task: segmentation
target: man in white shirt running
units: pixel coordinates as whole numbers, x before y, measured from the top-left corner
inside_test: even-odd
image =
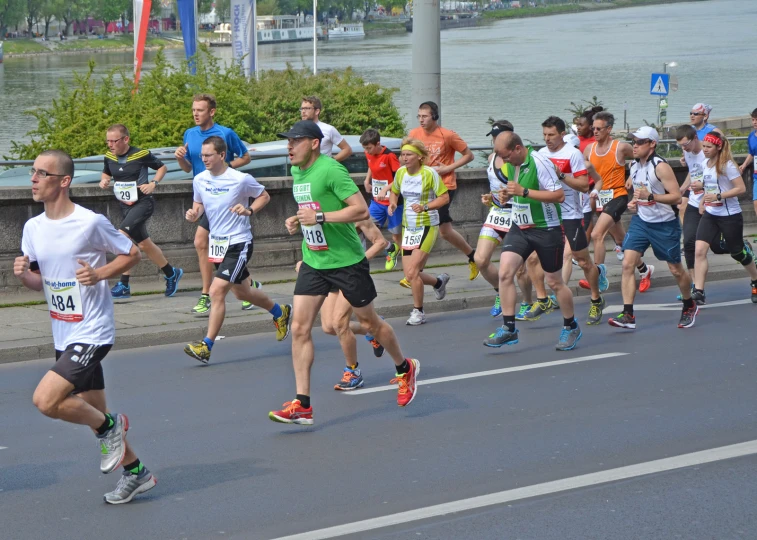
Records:
[[[353,153],[350,146],[335,127],[319,120],[322,109],[322,104],[320,99],[315,96],[309,96],[302,99],[300,110],[301,116],[301,120],[309,120],[315,122],[321,130],[323,137],[321,144],[321,154],[331,157],[340,162],[344,161],[350,157]],[[340,150],[336,155],[332,155],[333,146],[337,146]]]
[[[215,265],[216,272],[209,289],[210,301],[215,307],[211,310],[207,335],[203,340],[187,344],[184,349],[185,353],[204,363],[210,360],[211,351],[223,323],[226,309],[225,300],[230,290],[240,300],[249,302],[265,309],[272,315],[277,332],[277,341],[283,341],[289,333],[291,306],[275,303],[258,288],[251,287],[246,266],[253,252],[253,239],[249,217],[263,209],[270,202],[270,197],[263,186],[250,175],[231,168],[225,161],[227,148],[224,138],[212,136],[203,141],[201,153],[206,169],[194,178],[194,205],[186,213],[186,220],[196,222],[203,214],[207,217],[210,229],[208,260]],[[256,198],[253,204],[248,207],[250,197]]]
[[[157,480],[140,461],[126,440],[129,423],[126,415],[107,412],[102,362],[115,341],[115,326],[112,299],[107,280],[116,277],[139,262],[140,252],[130,239],[120,233],[106,218],[72,202],[69,197],[69,189],[74,173],[74,163],[67,153],[57,150],[46,150],[37,157],[31,170],[32,196],[35,202],[44,203],[44,212],[25,223],[22,240],[22,255],[14,260],[14,273],[28,289],[44,292],[48,303],[57,362],[43,377],[33,394],[33,404],[46,416],[75,424],[88,426],[94,431],[99,443],[101,456],[100,471],[110,473],[124,463],[124,472],[115,490],[104,496],[105,502],[112,504],[128,503],[136,495],[156,486]],[[112,253],[116,257],[108,264],[105,253]]]

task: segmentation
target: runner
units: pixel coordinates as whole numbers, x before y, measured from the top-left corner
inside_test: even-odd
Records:
[[[215,98],[212,94],[198,94],[193,97],[192,113],[196,126],[185,131],[183,138],[183,146],[177,148],[175,155],[179,166],[185,172],[191,172],[194,178],[206,170],[201,154],[204,141],[211,136],[218,136],[224,139],[228,149],[226,158],[229,166],[236,169],[250,163],[251,158],[245,146],[237,134],[232,129],[213,122],[217,106]],[[191,311],[196,314],[207,314],[211,307],[209,292],[210,286],[213,279],[214,268],[212,263],[208,260],[209,240],[209,226],[206,215],[201,215],[195,235],[194,243],[197,253],[202,282],[202,289],[200,299]],[[243,303],[242,309],[251,309],[253,305]]]
[[[696,103],[690,112],[690,119],[700,141],[709,133],[713,131],[721,132],[716,126],[708,122],[712,107],[704,103]]]
[[[504,170],[509,166],[497,156],[495,151],[488,158],[487,174],[489,181],[490,192],[481,195],[481,202],[490,210],[481,229],[475,252],[475,262],[481,274],[487,282],[491,284],[496,294],[494,304],[489,312],[492,317],[498,317],[502,314],[499,292],[499,271],[491,266],[491,258],[495,248],[501,244],[510,226],[511,212],[511,203],[501,203],[499,199],[499,191],[507,186],[508,179]],[[524,264],[516,274],[523,299],[516,320],[526,312],[533,305],[532,292],[532,285]],[[485,135],[492,137],[492,146],[498,134],[504,131],[514,132],[514,128],[508,120],[500,120],[492,123],[490,132]]]
[[[562,269],[562,283],[569,283],[572,267],[571,258],[575,259],[584,272],[585,276],[591,287],[591,302],[587,324],[591,325],[600,324],[605,302],[600,293],[600,282],[604,291],[608,288],[606,271],[592,262],[589,254],[587,237],[583,224],[584,215],[581,200],[581,192],[588,192],[589,184],[587,168],[583,156],[579,150],[573,146],[565,143],[564,139],[566,126],[563,120],[555,116],[550,116],[542,123],[543,135],[546,146],[538,152],[551,161],[557,169],[565,196],[564,200],[561,204],[561,218],[565,241]],[[544,270],[537,264],[531,278],[537,288],[537,302],[526,315],[527,319],[538,318],[539,312],[546,309],[547,302],[546,291],[544,293],[544,302],[538,300],[539,288],[544,289]]]
[[[605,254],[604,239],[611,226],[617,226],[622,235],[622,227],[619,222],[628,205],[628,195],[625,185],[625,161],[633,157],[633,149],[630,144],[612,139],[611,132],[615,119],[612,114],[606,111],[601,111],[594,115],[593,126],[596,142],[587,146],[583,155],[601,177],[590,194],[596,200],[597,210],[602,212],[598,218],[592,232],[592,240],[594,244],[595,263],[604,269]],[[641,277],[639,292],[646,292],[651,286],[651,280],[655,266],[646,264],[640,259],[638,268]],[[582,279],[578,284],[583,288],[589,288],[589,283]]]
[[[101,189],[109,189],[111,179],[115,180],[114,193],[120,204],[122,215],[120,231],[135,242],[138,246],[163,273],[166,284],[165,296],[172,297],[178,289],[178,284],[183,274],[183,269],[171,267],[162,251],[150,238],[146,225],[153,213],[155,204],[152,194],[165,175],[168,168],[148,150],[142,150],[130,145],[130,136],[127,127],[121,124],[114,124],[107,129],[106,140],[109,150],[105,155],[100,185]],[[111,290],[113,298],[127,298],[131,296],[129,283],[130,275],[128,270],[121,275],[120,280]],[[157,171],[152,182],[148,181],[148,167]]]
[[[755,156],[757,156],[757,108],[751,112],[751,119],[753,130],[748,137],[748,154],[743,163],[739,168],[739,170],[742,174],[750,165],[753,165],[753,203],[756,215],[757,213],[757,162],[755,162]]]
[[[704,193],[700,200],[699,211],[703,214],[696,233],[695,264],[695,286],[693,297],[697,303],[705,304],[705,295],[704,288],[708,271],[707,252],[712,245],[720,242],[721,233],[732,258],[742,265],[751,279],[751,301],[757,304],[757,270],[751,250],[745,247],[743,237],[743,219],[738,196],[746,191],[743,179],[733,159],[729,142],[725,136],[713,130],[705,136],[702,142],[703,151],[707,160],[703,165],[703,183]]]
[[[432,286],[437,300],[442,300],[446,294],[446,287],[450,277],[446,272],[435,276],[422,272],[439,233],[439,209],[450,202],[447,189],[436,171],[424,164],[428,154],[423,142],[406,136],[402,142],[400,158],[405,165],[398,170],[392,185],[388,211],[391,216],[397,211],[399,196],[404,198],[402,254],[403,271],[407,282],[411,284],[414,306],[406,325],[417,326],[426,322],[423,306],[424,294],[424,285]]]
[[[332,157],[337,161],[341,162],[352,156],[352,149],[336,128],[331,125],[324,122],[320,121],[320,115],[322,111],[322,104],[320,99],[315,96],[310,96],[302,99],[300,111],[302,120],[310,120],[317,124],[324,136],[322,142],[321,153],[327,156]],[[332,156],[332,150],[333,146],[337,146],[340,150],[337,154]]]
[[[681,291],[683,306],[678,328],[689,328],[694,325],[698,308],[691,296],[689,275],[683,268],[680,249],[681,227],[677,214],[677,207],[681,199],[680,189],[673,170],[667,162],[656,154],[656,148],[660,137],[653,127],[643,126],[633,133],[633,155],[635,160],[631,167],[630,178],[634,191],[633,199],[629,206],[638,213],[632,217],[623,247],[625,251],[622,274],[623,312],[607,321],[612,326],[630,329],[637,328],[633,305],[636,289],[634,271],[644,252],[651,246],[657,258],[666,262]]]
[[[100,450],[100,470],[107,475],[124,463],[124,470],[115,490],[104,495],[105,502],[112,504],[129,503],[135,495],[152,489],[158,481],[139,460],[126,439],[129,423],[126,415],[109,412],[106,404],[104,376],[101,364],[115,342],[115,325],[112,302],[107,280],[117,276],[140,262],[140,252],[130,239],[118,232],[105,216],[90,211],[72,202],[69,197],[69,190],[74,174],[74,165],[70,155],[58,150],[46,150],[37,157],[31,170],[32,196],[35,202],[44,203],[44,213],[27,221],[23,228],[22,255],[14,260],[14,273],[25,287],[37,291],[44,291],[51,317],[56,359],[54,366],[44,375],[33,394],[33,403],[44,416],[75,424],[88,426],[95,432]],[[116,256],[109,264],[106,260],[106,252]]]
[[[408,137],[419,140],[424,144],[429,156],[426,165],[434,169],[441,177],[448,191],[449,197],[449,203],[439,209],[440,226],[439,231],[441,237],[468,257],[469,272],[469,279],[473,280],[480,274],[475,262],[475,252],[467,242],[463,236],[452,227],[453,220],[450,214],[450,208],[455,197],[457,185],[455,170],[474,160],[474,155],[467,145],[456,132],[441,127],[438,123],[440,117],[438,107],[436,103],[428,101],[423,103],[419,106],[417,118],[420,126],[409,131]],[[462,154],[460,158],[455,161],[455,152]]]
[[[269,418],[277,422],[312,425],[313,411],[310,399],[310,374],[314,358],[312,328],[319,310],[333,286],[338,288],[352,306],[355,314],[362,327],[385,347],[396,365],[397,375],[392,381],[398,384],[397,402],[399,406],[407,406],[417,396],[416,377],[421,367],[417,360],[405,358],[391,326],[379,317],[373,306],[376,290],[370,275],[370,269],[353,223],[370,218],[365,201],[345,168],[334,160],[320,154],[321,130],[313,121],[299,121],[289,131],[278,136],[288,139],[289,158],[292,165],[293,193],[299,208],[297,215],[286,219],[286,227],[290,234],[303,230],[303,260],[294,291],[294,301],[292,353],[297,392],[295,399],[284,404],[284,409],[269,412]]]
[[[383,188],[390,185],[394,180],[394,175],[401,166],[396,155],[380,143],[380,133],[374,129],[368,129],[360,136],[360,142],[364,149],[368,167],[364,184],[367,193],[371,193],[373,198],[369,208],[372,221],[380,228],[386,224],[393,240],[388,246],[385,266],[385,270],[394,270],[400,250],[402,222],[402,202],[398,203],[398,212],[391,216],[388,213],[389,202],[387,198],[379,198]]]
[[[193,207],[186,212],[186,220],[196,222],[202,215],[206,215],[210,225],[210,247],[207,256],[209,261],[215,265],[216,273],[209,290],[210,299],[216,306],[210,313],[207,336],[202,340],[185,345],[184,352],[203,363],[209,362],[213,346],[224,321],[226,309],[225,300],[230,290],[240,300],[249,302],[266,310],[272,315],[278,341],[283,341],[289,334],[291,306],[275,303],[264,293],[250,285],[249,272],[246,266],[253,252],[253,238],[249,218],[268,204],[270,197],[263,187],[251,175],[237,171],[229,167],[226,160],[227,146],[222,137],[210,136],[202,145],[202,158],[206,166],[206,171],[196,176],[193,181],[194,197]],[[250,198],[256,199],[249,207]]]
[[[546,280],[557,296],[564,322],[556,350],[573,350],[583,335],[574,317],[572,293],[562,281],[561,270],[563,255],[564,239],[560,219],[560,203],[566,198],[552,161],[527,147],[516,133],[502,132],[495,141],[495,151],[500,158],[516,168],[512,177],[517,180],[508,182],[506,190],[501,190],[499,194],[500,201],[512,201],[512,216],[511,227],[506,236],[500,261],[500,292],[504,324],[484,341],[484,345],[490,347],[518,344],[519,336],[515,324],[516,293],[513,279],[517,269],[524,264],[525,260],[535,251],[546,274]]]

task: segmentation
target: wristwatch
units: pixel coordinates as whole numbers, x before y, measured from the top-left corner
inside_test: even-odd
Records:
[[[558,177],[561,181],[565,179],[565,174],[562,172],[560,172],[558,176]]]
[[[251,205],[247,207],[246,210],[249,210],[251,215],[254,213],[253,210],[252,206]]]
[[[529,195],[529,189],[527,188],[526,187],[523,191],[523,197],[528,197]]]
[[[428,204],[424,204],[423,206],[423,210],[424,212],[428,212],[429,211],[429,207]]]
[[[717,195],[717,201],[721,201],[722,199],[721,195],[719,192]]]
[[[323,212],[316,212],[316,223],[321,224],[323,224],[325,221],[325,216]]]
[[[652,194],[650,193],[647,199],[648,202],[654,202],[654,194]]]

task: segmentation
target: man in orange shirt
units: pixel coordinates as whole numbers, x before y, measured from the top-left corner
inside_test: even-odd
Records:
[[[454,131],[443,128],[438,124],[439,116],[438,104],[430,101],[420,104],[417,117],[420,127],[412,129],[407,136],[423,142],[429,154],[425,164],[435,169],[442,179],[448,190],[450,202],[439,209],[441,237],[451,244],[467,256],[470,271],[469,279],[473,280],[478,276],[479,271],[474,260],[475,251],[467,242],[464,237],[453,228],[450,207],[454,199],[457,187],[455,170],[472,161],[475,157],[467,144]],[[455,162],[455,152],[462,154],[460,158]]]

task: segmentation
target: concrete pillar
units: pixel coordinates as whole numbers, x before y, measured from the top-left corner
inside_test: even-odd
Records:
[[[425,101],[432,101],[438,104],[441,112],[441,82],[440,77],[441,69],[440,46],[440,9],[439,0],[414,0],[413,5],[412,50],[412,100],[410,126],[414,125],[412,118],[419,104]]]

